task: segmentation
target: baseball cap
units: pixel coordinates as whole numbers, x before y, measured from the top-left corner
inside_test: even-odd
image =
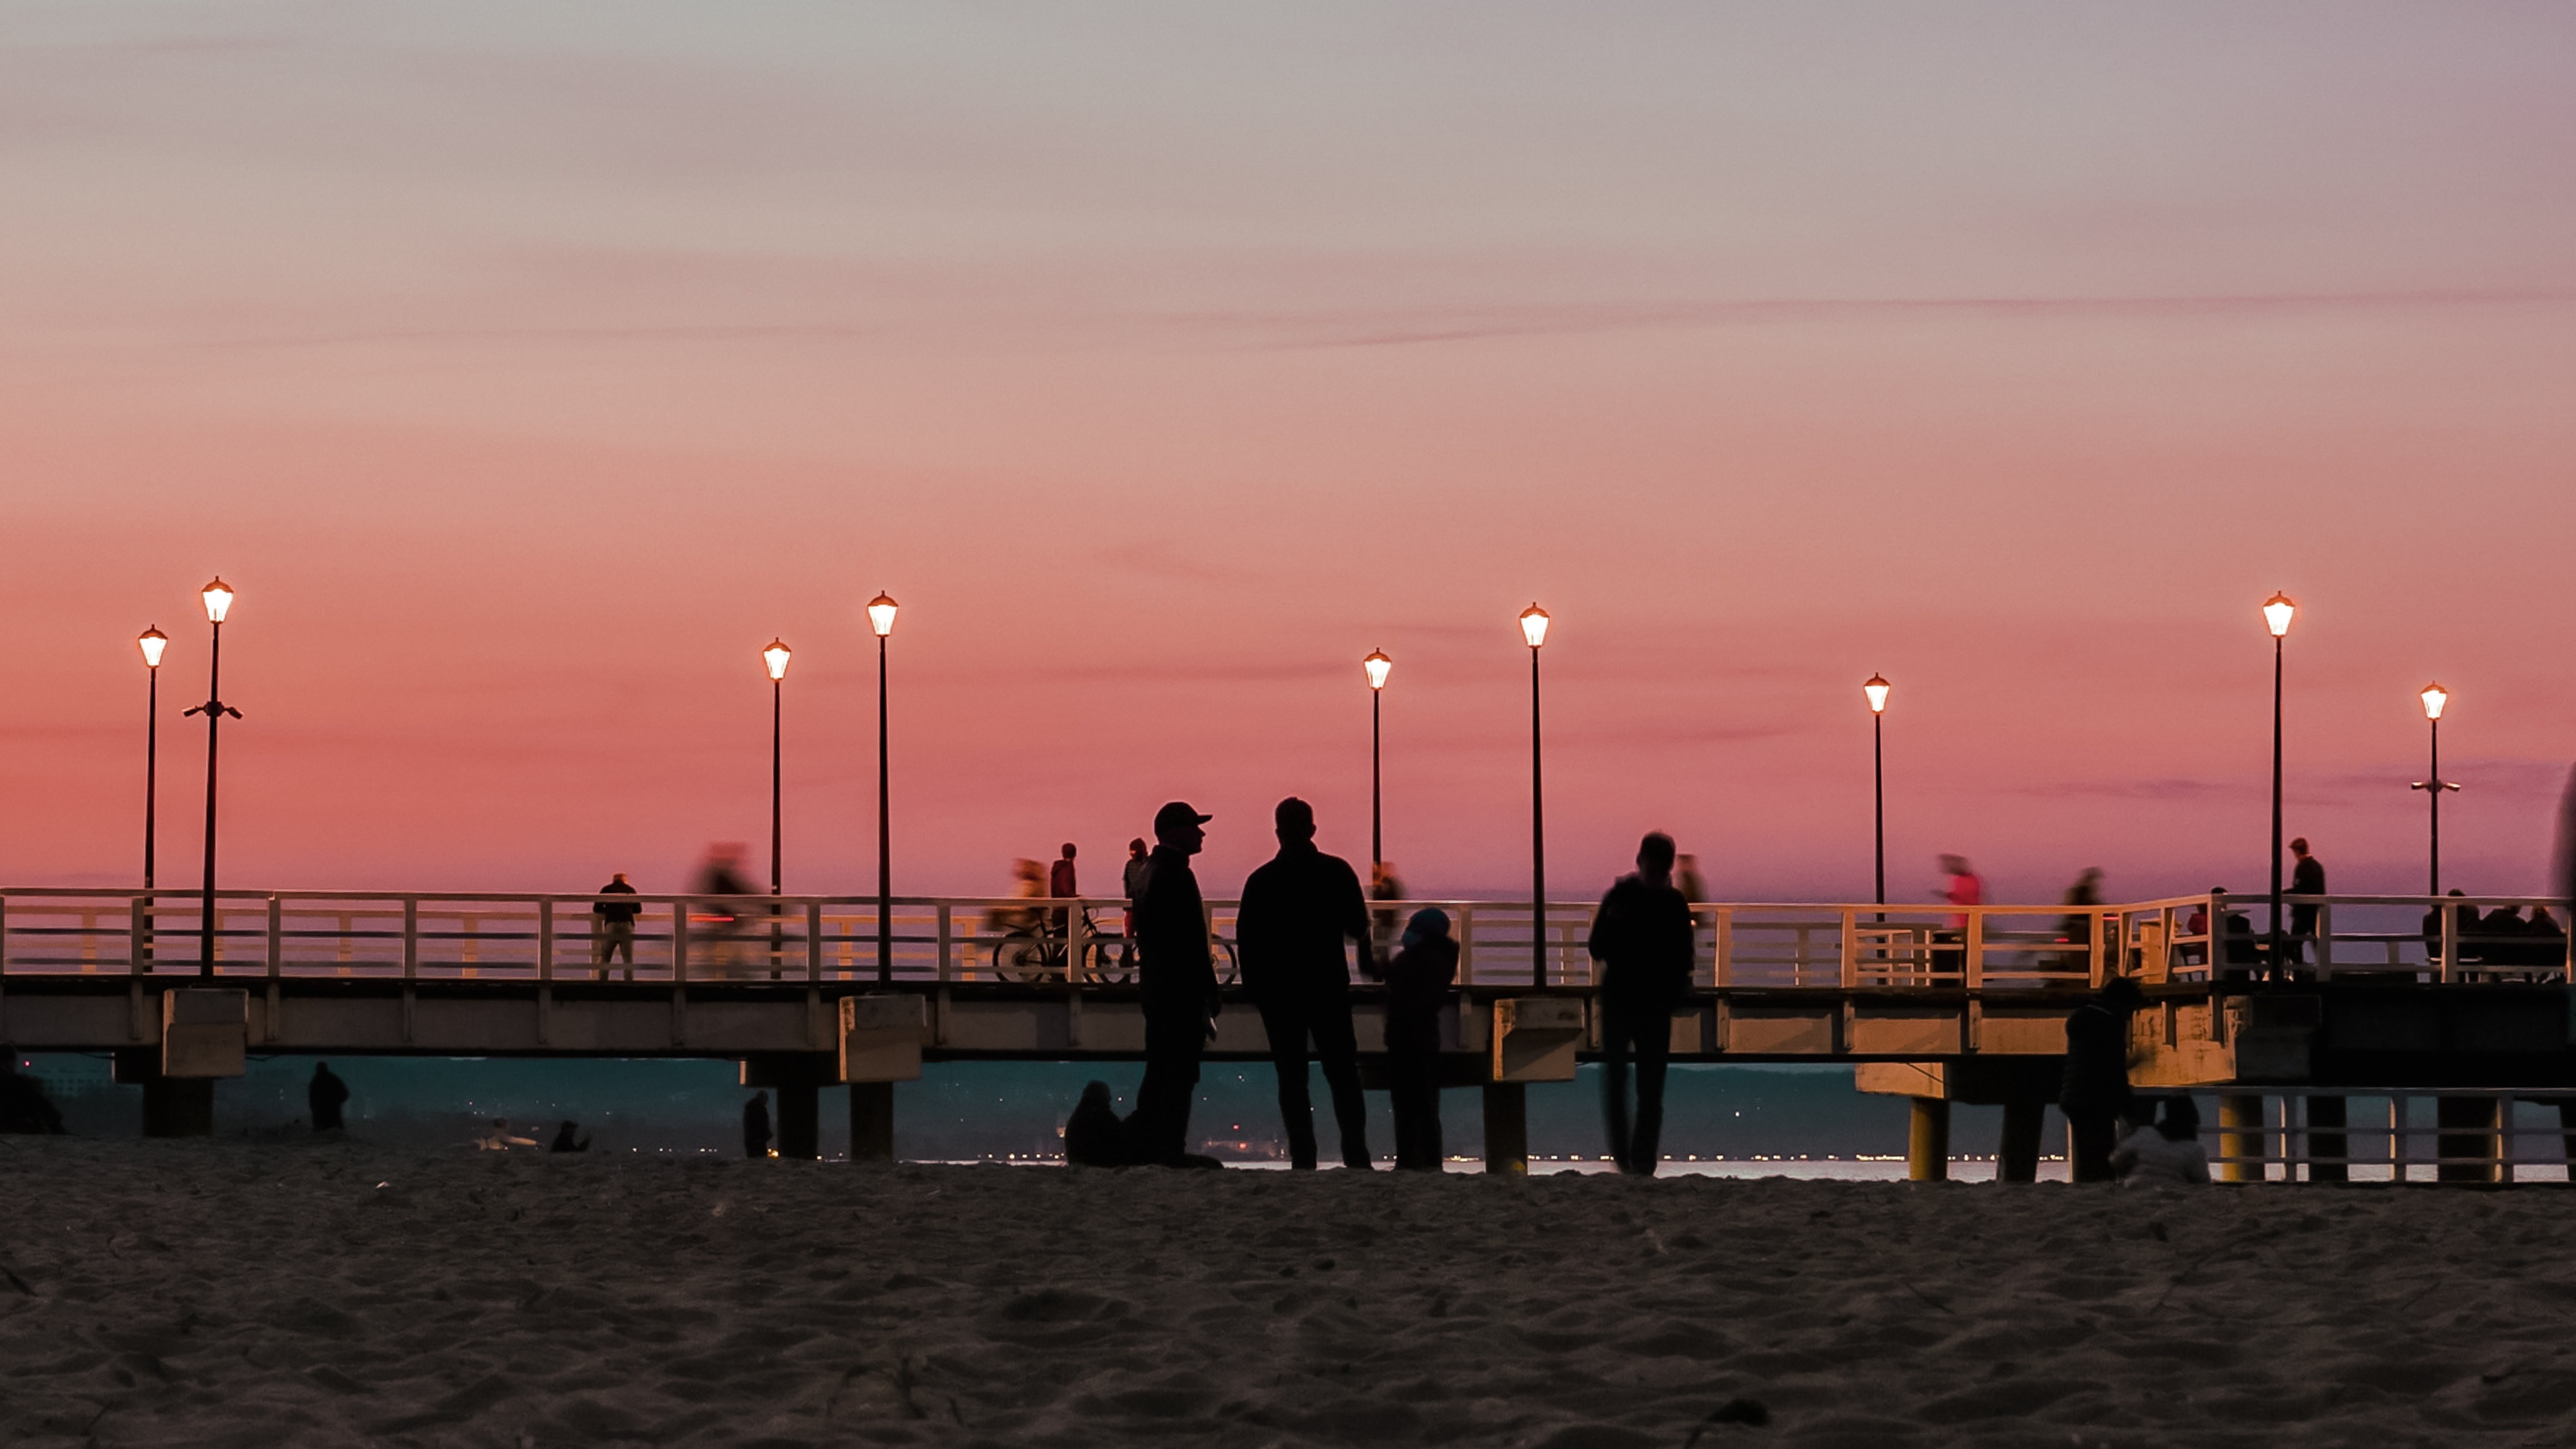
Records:
[[[1167,830],[1184,826],[1202,824],[1212,819],[1211,815],[1196,812],[1192,806],[1183,801],[1173,801],[1161,806],[1154,818],[1154,829],[1158,834]]]

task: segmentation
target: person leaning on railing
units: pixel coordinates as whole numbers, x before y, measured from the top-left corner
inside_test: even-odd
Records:
[[[628,980],[633,977],[635,922],[642,908],[637,904],[599,900],[591,907],[595,918],[592,958],[594,967],[604,978],[611,955],[622,954]],[[638,894],[623,872],[619,872],[595,894],[602,896],[620,895],[632,897]]]

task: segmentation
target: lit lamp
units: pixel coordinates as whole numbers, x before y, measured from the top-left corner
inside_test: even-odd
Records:
[[[890,819],[888,793],[887,639],[895,625],[899,604],[889,595],[881,591],[865,608],[879,647],[879,707],[878,852],[879,860],[878,933],[878,980],[883,983],[891,981]]]
[[[1382,835],[1382,781],[1380,763],[1380,696],[1391,673],[1392,659],[1382,651],[1373,649],[1362,662],[1372,701],[1372,866],[1382,867],[1384,863]]]
[[[240,718],[239,712],[221,702],[219,685],[221,629],[235,595],[218,576],[200,592],[212,632],[209,701],[186,712],[206,715],[209,727],[200,930],[200,976],[211,977],[215,974],[217,922],[216,901],[218,766],[219,722],[225,717]],[[157,647],[145,642],[147,658],[157,653]]]
[[[2428,895],[2438,899],[2441,894],[2439,863],[2439,802],[2444,791],[2458,791],[2462,786],[2442,779],[2439,768],[2438,728],[2448,700],[2448,693],[2437,681],[2428,685],[2420,694],[2430,733],[2430,759],[2427,779],[2412,784],[2409,788],[2427,791],[2430,808],[2428,862]]]
[[[2283,730],[2282,726],[2283,640],[2292,623],[2297,606],[2285,593],[2277,592],[2262,605],[2262,613],[2275,645],[2270,877],[2271,949],[2270,970],[2278,979],[2287,979],[2283,961],[2286,938],[2282,920],[2283,784]]]
[[[157,786],[157,694],[158,672],[168,640],[156,627],[148,628],[136,641],[147,668],[147,776],[142,878],[144,892],[142,933],[134,944],[137,964],[149,959],[151,949],[149,935],[155,878]]]
[[[1541,762],[1541,723],[1539,655],[1551,618],[1535,602],[1517,618],[1531,655],[1532,713],[1533,983],[1543,988],[1547,983],[1546,896],[1544,878],[1543,785]]]
[[[1873,716],[1874,816],[1875,901],[1881,905],[1885,904],[1884,847],[1883,738],[1883,715],[1891,689],[1890,682],[1875,673],[1862,686]]]
[[[783,681],[792,660],[792,649],[775,636],[761,652],[763,665],[773,685],[773,741],[771,863],[771,885],[773,897],[782,892],[782,801]]]

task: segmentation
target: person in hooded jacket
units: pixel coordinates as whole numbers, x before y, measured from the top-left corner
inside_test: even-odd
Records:
[[[1396,1140],[1396,1167],[1400,1170],[1441,1171],[1444,1155],[1439,1113],[1440,1071],[1439,1014],[1448,1003],[1458,966],[1459,950],[1447,912],[1427,907],[1412,914],[1393,957],[1381,971],[1386,985],[1386,1059]]]

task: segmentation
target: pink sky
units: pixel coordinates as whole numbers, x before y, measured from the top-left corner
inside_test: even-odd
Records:
[[[227,885],[586,889],[613,868],[674,886],[708,841],[766,839],[766,640],[789,640],[788,888],[873,887],[873,659],[859,605],[883,587],[906,605],[895,643],[897,889],[1000,890],[1009,859],[1078,840],[1098,886],[1163,798],[1216,811],[1205,879],[1225,892],[1266,852],[1268,804],[1292,790],[1317,802],[1328,848],[1366,855],[1367,703],[1358,657],[1387,649],[1388,851],[1422,892],[1526,888],[1528,664],[1511,620],[1533,598],[1549,607],[1550,878],[1560,898],[1596,893],[1648,826],[1673,829],[1723,897],[1860,897],[1869,887],[1869,724],[1858,681],[1888,675],[1891,893],[1920,899],[1941,849],[1974,856],[2005,900],[2050,900],[2086,864],[2123,896],[2264,880],[2269,649],[2255,606],[2282,587],[2304,606],[2290,643],[2290,816],[2349,890],[2421,889],[2424,682],[2450,686],[2445,873],[2474,890],[2539,888],[2570,739],[2576,368],[2576,13],[2556,6],[1294,6],[1266,16],[1184,5],[17,5],[0,53],[0,552],[12,601],[0,640],[0,883],[127,883],[139,855],[143,626],[166,629],[163,883],[196,881],[205,650],[195,588],[218,571],[240,591],[225,651]]]

